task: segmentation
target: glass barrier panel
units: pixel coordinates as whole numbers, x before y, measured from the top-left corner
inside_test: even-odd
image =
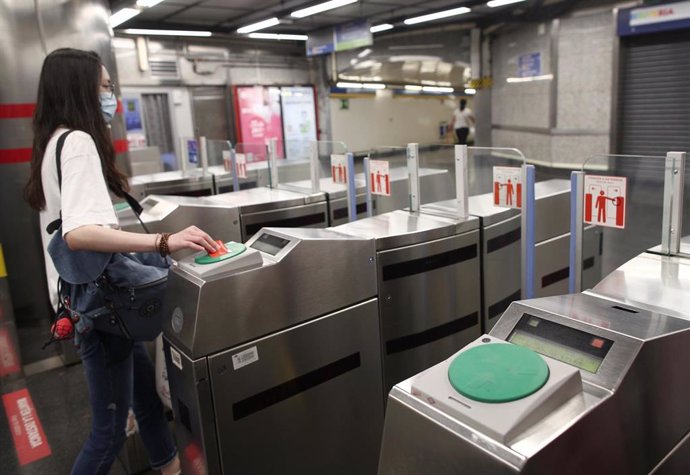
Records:
[[[581,168],[586,174],[584,194],[584,206],[585,222],[598,223],[605,223],[607,226],[598,226],[601,231],[599,250],[601,254],[601,276],[605,277],[619,267],[648,249],[660,246],[662,237],[663,202],[665,169],[665,157],[655,156],[610,155],[596,155],[585,160]]]
[[[455,149],[454,145],[446,144],[419,144],[418,154],[419,160],[420,205],[442,202],[455,199],[457,195],[456,188],[455,161]]]
[[[493,167],[520,167],[527,162],[524,155],[519,149],[504,147],[468,147],[468,172],[469,196],[481,195],[494,192]]]
[[[370,186],[372,190],[372,203],[373,207],[372,214],[380,214],[410,207],[409,194],[409,176],[407,164],[407,148],[398,146],[381,146],[370,150],[368,155],[370,160]],[[365,187],[365,179],[363,171],[357,173],[356,179],[359,186]],[[387,167],[388,174],[386,179],[385,171]],[[376,167],[377,161],[382,167]]]

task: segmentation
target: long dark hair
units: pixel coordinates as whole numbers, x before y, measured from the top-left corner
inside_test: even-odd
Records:
[[[99,88],[102,70],[102,62],[97,52],[63,48],[51,52],[45,59],[41,70],[36,107],[33,118],[33,143],[30,176],[24,191],[25,198],[31,207],[39,211],[45,208],[45,197],[41,177],[42,162],[48,142],[57,128],[61,127],[85,132],[93,138],[100,157],[104,176],[109,189],[118,196],[123,196],[123,192],[127,190],[127,178],[115,167],[115,153],[106,122],[101,113],[99,97]]]

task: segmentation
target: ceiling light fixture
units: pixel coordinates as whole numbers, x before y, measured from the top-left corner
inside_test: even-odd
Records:
[[[386,23],[382,24],[381,24],[370,27],[370,32],[372,33],[376,33],[392,29],[395,27],[391,24]]]
[[[360,0],[332,0],[326,2],[292,12],[290,16],[297,18],[302,18],[326,11],[337,8],[354,3]]]
[[[419,92],[417,91],[422,91],[422,86],[416,85],[405,85],[404,88],[407,91],[414,91]]]
[[[140,10],[132,8],[124,8],[111,15],[109,21],[111,28],[114,28],[136,16],[140,13]]]
[[[276,17],[274,17],[269,19],[242,27],[237,29],[237,33],[241,34],[245,34],[249,33],[274,26],[280,24],[280,20]]]
[[[134,35],[142,35],[165,36],[179,36],[202,37],[208,37],[212,36],[212,32],[208,31],[201,31],[179,30],[165,30],[143,29],[126,29],[123,33]]]
[[[386,88],[385,84],[375,83],[365,83],[361,86],[365,89],[372,89],[379,90],[384,89]]]
[[[286,40],[307,41],[308,37],[307,35],[286,34],[266,33],[250,33],[248,36],[249,38],[258,39]]]
[[[464,91],[464,93],[468,95],[472,95],[476,94],[476,89],[472,88],[466,88]]]
[[[530,82],[544,80],[549,80],[553,79],[553,74],[548,74],[544,75],[527,77],[510,77],[506,78],[506,82],[511,83],[515,83]]]
[[[163,2],[165,0],[137,0],[136,5],[140,7],[149,8],[158,5],[158,4]]]
[[[347,82],[338,82],[335,87],[346,89],[359,89],[363,88],[363,84],[359,83]]]
[[[425,92],[446,93],[451,93],[455,90],[451,87],[447,87],[427,86],[423,86],[421,90]]]
[[[410,25],[425,22],[444,18],[454,16],[465,14],[471,12],[471,9],[466,7],[461,7],[453,9],[411,18],[403,20],[406,25]]]
[[[517,3],[525,1],[526,0],[490,0],[492,1],[488,1],[486,5],[491,8],[498,7],[511,4]]]
[[[369,48],[367,48],[365,49],[359,53],[357,55],[358,58],[363,58],[367,56],[372,53],[372,50]]]

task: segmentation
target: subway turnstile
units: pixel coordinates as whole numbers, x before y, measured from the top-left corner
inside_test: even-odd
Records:
[[[166,359],[176,425],[176,436],[183,464],[183,473],[195,473],[279,474],[332,474],[375,473],[383,419],[383,408],[374,240],[358,238],[320,229],[263,229],[247,243],[245,252],[226,260],[203,265],[195,263],[196,255],[182,259],[170,274],[167,308],[170,318],[164,329]]]

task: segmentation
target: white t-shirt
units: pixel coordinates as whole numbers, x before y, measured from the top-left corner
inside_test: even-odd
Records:
[[[454,123],[453,127],[456,129],[463,128],[469,128],[473,125],[474,121],[474,115],[472,111],[467,107],[461,111],[458,107],[453,111],[454,119]]]
[[[49,224],[60,217],[60,209],[62,213],[62,231],[64,236],[71,231],[85,225],[99,225],[118,227],[118,223],[102,170],[101,163],[95,143],[89,134],[81,131],[75,131],[68,135],[64,143],[61,154],[62,184],[62,193],[58,185],[56,158],[56,147],[58,139],[67,129],[59,128],[54,133],[47,145],[42,164],[41,177],[46,203],[45,209],[40,212],[40,225],[44,252],[49,293],[54,309],[57,309],[57,286],[58,274],[47,251],[47,247],[52,237],[45,229]]]

